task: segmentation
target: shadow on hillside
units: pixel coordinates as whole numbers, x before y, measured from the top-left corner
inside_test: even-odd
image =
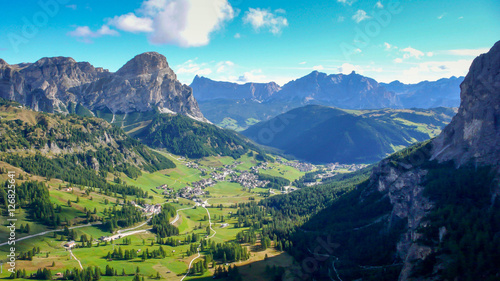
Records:
[[[276,278],[277,275],[280,276],[284,275],[279,269],[273,270],[273,267],[281,267],[286,268],[290,266],[290,256],[285,253],[284,253],[271,257],[270,257],[265,261],[261,260],[246,264],[244,262],[240,263],[235,263],[241,276],[240,280],[247,281],[262,281],[285,280],[280,278]],[[211,276],[207,277],[202,277],[190,276],[189,280],[198,280],[202,281],[215,280],[235,280],[228,277],[215,279]],[[219,266],[220,264],[216,265]]]

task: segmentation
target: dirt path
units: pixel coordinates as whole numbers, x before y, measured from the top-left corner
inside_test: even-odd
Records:
[[[68,252],[69,250],[71,256],[77,261],[81,269],[83,270],[83,267],[80,261],[81,260],[78,260],[74,254],[71,249],[68,249]]]
[[[205,239],[210,239],[214,237],[215,236],[217,232],[212,228],[211,216],[209,211],[205,206],[205,204],[208,204],[208,199],[204,204],[200,205],[207,211],[209,222],[209,226],[211,231],[213,231],[213,234],[210,236]],[[187,272],[180,281],[183,281],[189,274],[192,267],[193,262],[197,259],[201,257],[199,250],[200,250],[201,244],[199,244],[197,250],[197,256],[191,260],[190,264],[189,264]]]

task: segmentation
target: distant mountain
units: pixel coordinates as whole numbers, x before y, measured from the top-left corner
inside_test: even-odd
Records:
[[[458,107],[460,86],[463,77],[453,77],[432,82],[426,81],[416,84],[402,84],[398,80],[389,84],[379,83],[373,79],[354,73],[348,75],[340,74],[327,75],[327,74],[315,71],[308,75],[288,83],[280,88],[273,82],[265,84],[250,83],[243,85],[226,82],[219,82],[201,77],[196,77],[191,85],[200,107],[207,119],[220,126],[240,131],[259,121],[264,121],[295,108],[310,104],[316,104],[348,109],[412,108]]]
[[[265,83],[247,83],[242,85],[235,83],[214,81],[204,77],[201,77],[197,75],[190,86],[193,90],[194,95],[197,101],[202,101],[218,99],[245,100],[263,101],[268,99],[275,93],[282,89],[275,82]]]
[[[164,56],[154,52],[139,54],[128,62],[114,74],[101,68],[96,68],[87,62],[76,62],[73,58],[63,57],[43,58],[34,63],[27,63],[10,65],[1,59],[0,64],[0,97],[18,102],[38,111],[68,113],[70,107],[80,106],[90,113],[107,112],[112,114],[130,114],[136,112],[140,113],[153,111],[157,108],[162,111],[179,113],[200,120],[205,120],[189,87],[180,83]]]
[[[335,256],[335,260],[316,260],[318,269],[306,280],[327,280],[334,271],[344,280],[461,280],[497,280],[500,275],[498,264],[500,260],[500,202],[499,198],[500,160],[500,40],[487,53],[481,55],[474,60],[461,86],[461,103],[457,114],[436,138],[400,151],[381,161],[373,170],[369,179],[358,185],[348,194],[340,197],[322,211],[312,216],[294,232],[294,253],[300,262],[311,256],[311,249],[325,249],[325,236],[331,246],[325,253]],[[288,206],[315,206],[323,203],[311,201],[317,197],[319,187],[300,190],[303,194],[299,199],[295,192],[278,199]],[[335,194],[336,190],[331,188],[327,194]]]
[[[357,74],[353,71],[350,75],[338,74],[329,75],[314,71],[308,75],[285,84],[280,92],[274,95],[271,100],[295,102],[301,104],[309,104],[313,103],[347,109],[366,109],[389,108],[397,108],[401,107],[397,99],[395,94],[388,91],[373,79]]]
[[[258,123],[241,133],[261,144],[279,149],[285,153],[313,163],[328,163],[332,162],[351,163],[370,163],[375,162],[400,149],[418,141],[426,140],[437,135],[441,130],[451,119],[456,112],[451,109],[441,108],[426,110],[400,110],[394,109],[355,111],[350,111],[316,105],[311,105],[295,109],[264,122]]]
[[[382,83],[380,84],[388,90],[396,94],[404,108],[423,108],[446,107],[458,107],[460,104],[460,85],[463,81],[465,77],[452,77],[447,79],[445,78],[430,82],[429,81],[425,81],[415,84],[404,84],[398,81],[395,81],[388,84]]]

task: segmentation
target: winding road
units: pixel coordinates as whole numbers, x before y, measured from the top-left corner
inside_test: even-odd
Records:
[[[213,234],[205,239],[210,239],[214,237],[216,235],[216,231],[212,228],[211,216],[209,210],[204,206],[209,204],[207,199],[201,206],[207,211],[209,223],[210,230],[214,232],[213,233]],[[193,262],[197,259],[201,257],[200,252],[201,242],[198,246],[197,251],[197,256],[191,260],[190,264],[189,264],[187,272],[180,281],[183,281],[189,274],[192,267]]]
[[[46,231],[31,235],[19,238],[16,239],[16,242],[28,239],[39,236],[45,235],[50,233],[63,231],[65,229],[55,229],[57,230],[52,230]],[[68,228],[69,230],[74,229],[91,226],[103,224],[100,222],[96,222],[98,223],[94,223],[83,225],[71,227]],[[3,242],[5,243],[0,243],[0,246],[3,246],[8,244],[8,242]]]

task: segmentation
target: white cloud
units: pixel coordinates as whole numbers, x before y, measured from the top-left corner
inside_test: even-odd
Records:
[[[349,63],[344,63],[338,68],[338,72],[344,74],[350,74],[354,71],[359,74],[363,74],[364,70],[361,66],[357,65],[353,65]]]
[[[275,12],[276,13],[286,14],[286,10],[282,9],[276,9]]]
[[[416,66],[415,66],[403,71],[399,80],[405,83],[415,83],[426,80],[433,81],[444,77],[457,76],[461,76],[466,75],[472,62],[472,58],[471,60],[445,61],[433,61],[420,63]]]
[[[231,61],[222,61],[224,62],[220,62],[216,65],[217,69],[216,72],[218,73],[222,73],[228,71],[226,70],[233,68],[235,64]]]
[[[386,42],[384,42],[384,46],[386,50],[390,50],[392,46],[392,45]]]
[[[129,13],[121,16],[116,16],[108,21],[108,24],[112,25],[121,30],[134,33],[143,32],[154,32],[153,25],[153,19],[146,17],[138,17],[133,13]]]
[[[150,41],[155,44],[174,44],[184,47],[203,46],[208,44],[210,40],[210,34],[222,28],[224,23],[234,18],[234,11],[227,0],[149,0],[143,3],[143,10],[153,18],[153,32],[150,37]]]
[[[446,12],[442,14],[437,17],[437,19],[441,20],[443,18],[448,14]]]
[[[341,16],[340,15],[337,19],[337,22],[343,22],[345,19],[345,17]]]
[[[238,39],[241,38],[241,34],[240,33],[236,33],[234,36],[234,38]]]
[[[262,29],[266,29],[270,32],[276,35],[281,33],[282,29],[288,26],[288,21],[285,17],[279,16],[274,14],[268,10],[258,8],[254,9],[255,8],[250,8],[245,14],[243,19],[244,23],[249,24],[257,31]]]
[[[254,70],[249,71],[251,72],[246,72],[242,75],[238,77],[237,82],[243,83],[254,82],[267,82],[266,77],[266,76],[262,74],[262,70],[258,69]]]
[[[367,15],[367,13],[363,10],[358,10],[352,17],[353,20],[357,23],[359,23],[364,20],[371,18],[371,17]]]
[[[457,18],[460,20],[464,18],[465,17],[461,16]]]
[[[304,62],[300,62],[299,65],[304,65],[308,62],[305,61]]]
[[[395,63],[402,63],[403,61],[403,59],[399,58],[397,58],[393,60]]]
[[[72,4],[70,5],[66,5],[66,8],[73,9],[71,10],[76,10],[77,9],[77,5],[76,4]]]
[[[104,36],[117,36],[120,34],[115,30],[110,29],[108,25],[103,25],[101,28],[96,31],[92,31],[88,26],[80,26],[75,29],[75,30],[68,32],[68,35],[74,37],[78,38],[82,41],[86,43],[92,43],[91,37],[92,38],[96,38]]]
[[[413,57],[417,59],[419,59],[425,55],[422,51],[409,47],[406,48],[401,51],[405,53],[403,56],[404,59],[407,59]]]
[[[479,48],[477,49],[460,49],[450,50],[444,51],[445,54],[459,56],[471,56],[475,57],[481,55],[479,54],[487,53],[489,50],[489,48]]]
[[[435,54],[432,52],[428,52],[425,54],[429,57],[431,57]]]
[[[177,68],[176,73],[180,75],[185,74],[190,74],[194,76],[196,75],[205,76],[211,74],[213,71],[203,63],[199,64],[194,61],[196,60],[189,60],[182,64],[183,65],[178,65]]]
[[[316,65],[318,66],[313,66],[313,68],[312,69],[316,71],[320,71],[325,69],[324,68],[322,65]]]
[[[379,1],[375,4],[375,8],[376,7],[380,9],[384,8],[383,3],[382,5],[381,1]]]
[[[351,6],[355,1],[356,3],[356,0],[337,0],[338,3],[342,3],[342,4]]]

